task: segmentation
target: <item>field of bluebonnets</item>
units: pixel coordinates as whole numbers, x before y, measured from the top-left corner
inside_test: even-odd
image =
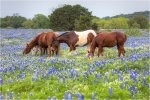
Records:
[[[0,100],[9,99],[46,99],[51,100],[59,99],[72,100],[70,99],[79,100],[87,99],[96,100],[105,100],[118,99],[125,100],[132,99],[147,100],[149,99],[150,77],[149,67],[150,63],[150,54],[149,49],[150,43],[149,36],[149,32],[143,34],[147,34],[146,36],[138,37],[129,37],[125,44],[126,56],[119,58],[117,55],[117,51],[116,47],[112,48],[105,48],[104,55],[106,56],[98,58],[96,55],[93,59],[87,59],[87,51],[86,47],[78,47],[75,54],[68,54],[69,52],[67,45],[63,44],[61,46],[61,54],[59,57],[53,56],[55,57],[41,56],[39,55],[35,56],[31,54],[23,56],[22,52],[25,47],[27,42],[31,41],[37,34],[43,31],[51,31],[49,30],[37,30],[27,29],[29,30],[21,29],[1,29],[0,40],[1,41],[0,50]]]

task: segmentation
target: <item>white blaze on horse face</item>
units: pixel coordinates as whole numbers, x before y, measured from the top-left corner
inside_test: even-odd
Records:
[[[76,44],[76,45],[81,46],[85,46],[83,45],[87,44],[87,42],[88,34],[91,33],[95,36],[96,36],[96,34],[94,30],[89,30],[81,32],[76,32],[75,30],[75,32],[79,37],[78,36],[79,39],[77,43]]]

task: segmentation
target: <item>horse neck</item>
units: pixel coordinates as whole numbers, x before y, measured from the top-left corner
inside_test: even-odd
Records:
[[[59,43],[67,43],[68,40],[62,36],[58,36],[60,37],[57,37],[57,41],[59,41]]]
[[[37,45],[37,38],[33,39],[29,44],[30,48],[31,49]]]
[[[90,53],[94,53],[95,51],[96,46],[96,42],[97,41],[93,40],[90,47]]]

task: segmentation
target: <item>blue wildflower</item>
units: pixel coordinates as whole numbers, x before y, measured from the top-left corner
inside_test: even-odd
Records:
[[[112,98],[113,92],[113,90],[111,86],[109,89],[109,93]]]

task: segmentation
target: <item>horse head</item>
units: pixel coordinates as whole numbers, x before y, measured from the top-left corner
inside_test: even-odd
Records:
[[[51,50],[54,51],[58,50],[59,49],[59,45],[60,45],[59,41],[56,40],[52,42]]]
[[[28,54],[31,50],[30,44],[27,43],[27,44],[23,52],[23,55]]]
[[[91,49],[89,49],[87,50],[88,54],[88,58],[92,58],[94,55],[91,51]]]

